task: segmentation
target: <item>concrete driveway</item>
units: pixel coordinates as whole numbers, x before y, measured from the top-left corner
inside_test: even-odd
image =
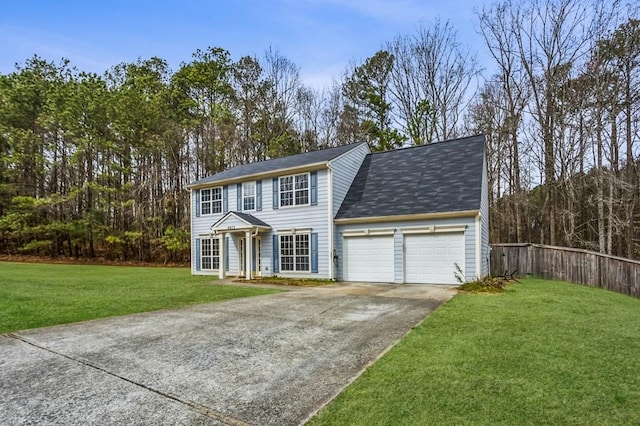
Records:
[[[454,294],[452,288],[435,286],[342,283],[323,287],[294,290],[284,293],[188,307],[30,330],[0,336],[0,423],[15,425],[28,424],[227,425],[282,425],[302,423],[336,395],[408,331]]]

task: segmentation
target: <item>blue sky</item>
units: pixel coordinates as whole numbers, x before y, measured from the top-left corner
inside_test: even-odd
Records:
[[[16,62],[21,63],[35,54],[55,62],[64,57],[81,70],[101,74],[112,65],[157,56],[165,59],[175,71],[182,62],[188,62],[193,52],[210,47],[221,47],[229,51],[234,60],[246,55],[260,55],[271,46],[299,66],[304,83],[319,89],[342,73],[350,62],[360,63],[397,35],[414,33],[420,23],[430,24],[436,17],[453,22],[462,44],[477,52],[482,64],[484,49],[481,38],[476,32],[473,8],[481,8],[483,0],[447,0],[443,1],[413,0],[228,0],[208,1],[200,0],[164,1],[135,0],[125,1],[20,0],[3,2],[0,12],[0,73],[12,72]]]

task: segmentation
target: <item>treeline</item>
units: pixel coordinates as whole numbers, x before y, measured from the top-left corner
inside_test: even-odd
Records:
[[[476,55],[460,44],[453,24],[436,21],[389,41],[363,63],[350,65],[332,86],[318,91],[303,85],[299,66],[271,48],[259,56],[245,56],[236,61],[222,47],[197,51],[174,72],[163,59],[154,58],[116,65],[101,75],[81,72],[65,60],[56,64],[35,56],[8,74],[0,76],[0,253],[184,262],[189,256],[188,182],[239,164],[364,140],[376,151],[425,143],[476,133],[488,135],[492,241],[507,242],[528,241],[588,248],[635,258],[640,198],[636,157],[640,135],[640,29],[631,6],[609,1],[548,0],[498,3],[477,12],[478,26],[499,73],[484,76]]]
[[[492,5],[477,13],[480,32],[498,68],[497,73],[489,77],[468,111],[468,124],[486,133],[489,141],[490,161],[492,240],[504,242],[532,242],[589,249],[630,258],[638,258],[639,199],[638,149],[640,145],[640,27],[637,5],[613,1],[547,0],[528,3],[509,1]]]

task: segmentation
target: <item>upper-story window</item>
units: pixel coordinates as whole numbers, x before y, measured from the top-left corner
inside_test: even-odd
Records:
[[[309,205],[309,176],[308,172],[303,174],[280,177],[279,179],[280,187],[280,206],[282,207],[304,205]]]
[[[243,211],[253,210],[257,209],[256,208],[256,182],[246,182],[242,184]]]
[[[218,188],[202,189],[201,192],[201,214],[206,215],[220,213],[222,212],[222,190],[219,186]]]

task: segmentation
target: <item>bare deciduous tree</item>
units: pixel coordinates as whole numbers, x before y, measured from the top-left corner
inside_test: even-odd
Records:
[[[413,144],[429,143],[435,140],[443,140],[455,137],[459,134],[462,115],[473,94],[470,92],[480,72],[476,57],[462,47],[457,39],[457,33],[450,23],[436,20],[433,25],[422,24],[415,35],[407,35],[396,37],[393,41],[386,44],[386,48],[397,60],[392,70],[390,91],[396,114],[396,122]]]

